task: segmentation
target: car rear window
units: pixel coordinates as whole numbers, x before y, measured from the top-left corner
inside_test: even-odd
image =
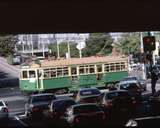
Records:
[[[126,92],[113,92],[115,93],[110,93],[106,95],[106,99],[113,99],[117,97],[129,97],[129,94]]]
[[[54,95],[45,95],[43,96],[35,96],[32,101],[33,102],[43,102],[50,101],[56,98],[55,97]]]
[[[125,89],[138,88],[138,85],[135,83],[129,83],[125,84],[122,84],[120,85],[120,89]]]
[[[97,106],[95,105],[85,105],[83,106],[79,106],[75,108],[74,109],[74,114],[88,113],[97,112],[102,110]]]
[[[63,101],[54,101],[52,108],[53,109],[60,109],[66,106],[68,106],[76,104],[74,101],[70,100],[67,100]]]
[[[82,90],[80,91],[80,95],[83,96],[94,95],[98,95],[102,93],[97,89],[89,89],[87,90]]]

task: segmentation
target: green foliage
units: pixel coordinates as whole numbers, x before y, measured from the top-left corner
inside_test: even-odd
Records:
[[[105,33],[92,33],[88,36],[90,37],[86,40],[86,47],[82,50],[83,56],[93,56],[97,54],[101,54],[106,55],[111,53],[112,51],[112,46],[113,40],[110,35],[111,34]]]
[[[63,42],[59,44],[59,49],[60,57],[65,57],[67,52],[68,52],[67,42]],[[78,57],[79,56],[79,52],[77,48],[76,47],[77,44],[72,42],[70,42],[70,51],[71,57]],[[53,45],[52,43],[49,47],[49,49],[51,49],[52,54],[51,52],[52,56],[53,56],[57,57],[57,44],[55,43]]]
[[[120,38],[118,42],[117,42],[115,46],[118,50],[122,52],[122,54],[128,55],[129,54],[135,54],[139,52],[140,52],[140,33],[136,32],[134,33],[126,33],[122,34],[122,38]]]
[[[18,37],[14,35],[0,35],[0,56],[2,56],[6,57],[13,54],[14,52],[15,44],[17,43],[18,39]]]

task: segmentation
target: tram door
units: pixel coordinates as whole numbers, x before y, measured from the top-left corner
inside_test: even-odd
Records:
[[[28,69],[28,73],[29,87],[30,89],[35,90],[37,89],[38,82],[37,79],[37,71],[34,69],[30,69],[29,71]]]
[[[75,65],[75,67],[71,67],[71,81],[73,85],[78,83],[77,68]]]
[[[42,90],[43,88],[43,80],[42,75],[43,77],[42,70],[38,69],[37,70],[37,86],[39,90]]]

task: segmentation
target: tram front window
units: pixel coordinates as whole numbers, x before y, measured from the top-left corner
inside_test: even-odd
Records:
[[[35,78],[35,71],[29,71],[29,78]]]

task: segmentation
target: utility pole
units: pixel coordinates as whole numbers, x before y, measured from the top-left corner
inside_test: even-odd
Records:
[[[57,39],[58,37],[57,38],[55,34],[54,38],[55,36],[55,40],[57,45],[56,44],[57,48],[57,57],[59,60],[60,56],[59,49],[59,44]]]
[[[70,43],[68,38],[68,34],[67,36],[67,40],[68,52],[68,58],[72,57],[70,55]]]

